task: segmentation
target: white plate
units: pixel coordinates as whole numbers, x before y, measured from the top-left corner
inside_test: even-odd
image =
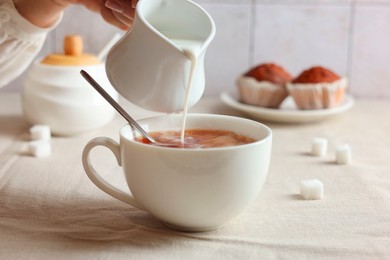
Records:
[[[338,106],[333,108],[316,110],[301,110],[297,109],[294,101],[291,96],[286,98],[278,109],[265,108],[241,103],[238,98],[238,93],[232,91],[222,93],[220,99],[227,105],[248,115],[254,119],[282,123],[302,123],[320,121],[347,111],[354,105],[354,99],[350,95],[346,95],[342,103]]]

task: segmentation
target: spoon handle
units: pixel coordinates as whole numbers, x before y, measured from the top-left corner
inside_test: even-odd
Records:
[[[112,105],[115,109],[117,111],[129,122],[131,126],[135,127],[142,135],[151,141],[154,141],[144,129],[126,112],[109,94],[84,70],[81,70],[80,73],[90,84],[91,86],[95,88],[96,91]]]

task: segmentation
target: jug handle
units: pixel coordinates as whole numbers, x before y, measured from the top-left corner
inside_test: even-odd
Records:
[[[123,191],[112,185],[105,180],[100,176],[92,165],[90,158],[90,152],[94,147],[99,146],[103,146],[109,149],[115,155],[118,165],[120,166],[122,165],[120,151],[120,147],[118,143],[111,139],[106,137],[98,137],[88,142],[84,148],[82,156],[82,161],[84,169],[87,175],[92,182],[99,188],[106,193],[119,200],[130,205],[142,210],[145,210],[140,204],[136,202],[133,196],[129,193]]]

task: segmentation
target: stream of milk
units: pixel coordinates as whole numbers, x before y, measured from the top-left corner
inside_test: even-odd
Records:
[[[202,42],[193,40],[181,39],[171,39],[174,43],[182,49],[184,54],[187,56],[191,63],[189,76],[186,85],[186,92],[184,105],[183,110],[183,118],[181,130],[180,142],[184,145],[185,137],[185,129],[189,103],[190,98],[190,94],[193,83],[199,55],[201,50]]]

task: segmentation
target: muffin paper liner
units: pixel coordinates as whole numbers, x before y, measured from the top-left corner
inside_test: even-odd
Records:
[[[287,89],[290,94],[293,98],[298,108],[303,110],[320,109],[329,108],[334,107],[340,104],[343,100],[347,86],[347,81],[346,77],[331,83],[314,83],[316,84],[308,83],[307,84],[301,83],[291,83],[287,84]]]
[[[240,101],[243,103],[258,106],[272,108],[278,108],[282,102],[288,95],[288,93],[285,87],[265,81],[258,81],[251,77],[247,77],[241,76],[237,81],[237,86],[239,91],[240,97]]]

